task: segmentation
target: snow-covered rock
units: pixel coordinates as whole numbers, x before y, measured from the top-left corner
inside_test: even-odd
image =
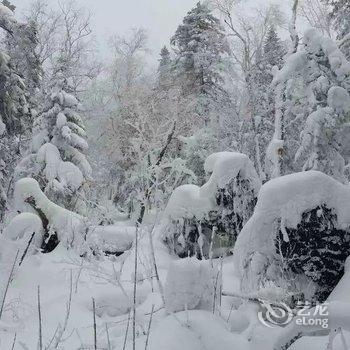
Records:
[[[253,215],[243,228],[236,242],[233,253],[237,272],[242,281],[242,289],[246,291],[257,291],[270,281],[281,287],[291,288],[283,272],[281,257],[277,252],[276,243],[279,233],[283,238],[282,244],[286,244],[294,238],[288,236],[288,232],[295,232],[302,220],[304,214],[317,208],[325,207],[332,211],[336,219],[335,230],[347,230],[350,226],[350,189],[348,185],[343,185],[332,178],[320,172],[314,171],[309,171],[285,176],[269,181],[262,187],[258,197],[258,201]],[[311,281],[303,281],[301,275],[299,283],[307,283],[311,289]],[[317,215],[325,215],[322,209],[318,209]],[[332,234],[332,229],[322,234]],[[325,256],[328,251],[324,251]],[[317,240],[317,237],[312,240]]]

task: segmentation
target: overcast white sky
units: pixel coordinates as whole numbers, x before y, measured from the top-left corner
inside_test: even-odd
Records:
[[[185,15],[199,0],[77,0],[78,3],[92,12],[92,25],[95,35],[103,54],[107,49],[107,40],[113,33],[124,34],[131,28],[136,27],[143,27],[148,31],[149,37],[149,47],[152,52],[151,60],[156,59],[162,46],[169,43],[169,39],[173,34]],[[242,0],[245,8],[260,6],[264,6],[271,2],[281,4],[284,9],[288,11],[292,4],[292,0]],[[30,4],[32,0],[11,0],[12,3],[17,6],[17,14],[20,15],[26,7]],[[48,0],[49,4],[56,5],[58,0]]]
[[[100,48],[103,50],[105,46],[102,42],[114,33],[126,33],[131,27],[142,27],[148,30],[149,38],[149,45],[152,52],[152,56],[157,57],[158,53],[163,45],[168,43],[170,38],[173,34],[184,16],[193,6],[199,0],[76,0],[83,6],[89,9],[92,14],[93,28],[97,38],[100,43]],[[11,2],[16,6],[19,15],[23,10],[32,0],[12,0]],[[58,2],[55,0],[48,0],[53,6]]]

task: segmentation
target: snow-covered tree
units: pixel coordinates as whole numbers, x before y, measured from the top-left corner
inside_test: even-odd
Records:
[[[268,148],[268,158],[271,166],[272,176],[277,176],[304,169],[319,169],[333,176],[341,181],[345,181],[344,174],[344,161],[339,152],[340,146],[338,136],[340,131],[346,120],[347,110],[347,92],[349,88],[349,63],[331,39],[322,37],[316,30],[310,30],[305,33],[303,40],[303,46],[294,54],[288,57],[284,66],[276,75],[273,82],[276,94],[275,107],[275,134]],[[302,143],[301,148],[299,138],[302,131]],[[328,151],[322,155],[325,146]]]
[[[180,156],[187,160],[188,167],[200,178],[204,180],[204,175],[202,165],[208,155],[221,149],[220,145],[222,141],[221,128],[225,117],[232,112],[230,98],[225,88],[225,72],[228,68],[228,56],[229,48],[224,31],[219,19],[215,17],[207,4],[198,2],[194,8],[187,13],[171,40],[175,55],[172,66],[172,72],[174,76],[173,85],[178,87],[179,95],[177,106],[179,119],[177,122],[181,130],[179,134],[184,142]],[[194,152],[203,155],[199,158],[187,148],[189,142],[200,147]]]
[[[166,46],[165,46],[161,49],[160,56],[158,70],[158,83],[161,88],[168,88],[172,81],[171,76],[171,66],[172,62],[170,52]]]
[[[5,208],[14,166],[19,157],[22,143],[21,137],[31,125],[29,109],[26,97],[26,85],[22,78],[16,70],[13,59],[5,51],[1,51],[0,54],[0,145],[0,221],[5,213]],[[0,26],[5,32],[15,36],[15,30],[18,24],[11,10],[3,5],[0,5]]]
[[[26,85],[26,93],[29,105],[32,110],[33,118],[37,110],[38,104],[38,93],[40,88],[42,75],[42,67],[37,52],[37,46],[38,42],[37,37],[37,30],[36,25],[33,21],[28,23],[17,23],[13,29],[13,33],[6,35],[6,45],[7,51],[11,59],[13,65],[16,70],[24,80]]]
[[[171,40],[176,55],[173,69],[177,77],[177,82],[181,87],[182,95],[188,99],[188,103],[192,105],[189,116],[193,121],[195,127],[202,127],[212,121],[216,121],[215,113],[215,106],[220,103],[224,92],[222,87],[223,83],[223,77],[222,75],[225,56],[228,52],[228,46],[223,29],[218,18],[214,17],[211,11],[206,4],[198,2],[197,4],[185,17],[182,24],[178,27],[175,34]]]
[[[59,90],[51,95],[47,109],[36,117],[34,125],[33,137],[30,154],[21,161],[17,168],[17,177],[32,177],[38,181],[42,189],[52,201],[70,210],[84,213],[86,201],[84,191],[87,181],[91,179],[91,167],[85,155],[88,148],[86,140],[86,134],[83,121],[79,113],[81,106],[77,98],[72,95],[67,83],[64,79]]]

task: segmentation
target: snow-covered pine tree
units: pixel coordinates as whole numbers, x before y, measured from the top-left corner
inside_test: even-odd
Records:
[[[171,82],[171,66],[172,62],[169,50],[165,45],[161,50],[160,55],[158,70],[158,83],[159,87],[165,89],[169,88],[169,86]]]
[[[17,168],[17,177],[32,177],[38,181],[42,189],[50,200],[70,210],[82,213],[86,211],[86,204],[85,191],[86,183],[91,177],[91,167],[84,153],[88,150],[88,145],[83,121],[79,113],[81,106],[77,98],[72,93],[67,80],[63,78],[61,81],[56,84],[55,92],[52,93],[47,108],[41,113],[37,117],[34,124],[34,134],[31,147],[31,153],[21,161]]]
[[[228,97],[223,87],[224,83],[223,74],[225,67],[225,58],[229,49],[220,20],[213,16],[209,7],[205,4],[198,2],[196,6],[187,14],[177,29],[171,41],[175,52],[173,67],[175,78],[175,83],[181,91],[181,109],[179,113],[181,118],[180,124],[185,126],[183,136],[196,138],[203,147],[203,157],[199,160],[203,164],[206,157],[215,149],[207,149],[207,139],[203,140],[196,133],[202,128],[211,129],[213,134],[217,134],[218,125],[222,116],[222,106],[227,105]],[[198,159],[188,159],[190,168],[200,176],[205,174],[198,174]],[[215,143],[214,138],[209,144]],[[204,134],[199,131],[199,135]],[[219,139],[219,135],[214,135]]]
[[[11,58],[11,61],[15,69],[25,81],[27,98],[32,115],[34,117],[38,108],[38,94],[40,86],[42,74],[42,69],[40,61],[36,51],[38,42],[36,25],[33,21],[28,23],[17,23],[13,28],[13,33],[6,35],[6,45],[7,51]]]

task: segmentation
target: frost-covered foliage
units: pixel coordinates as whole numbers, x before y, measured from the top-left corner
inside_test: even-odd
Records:
[[[183,185],[174,190],[170,198],[164,214],[166,223],[164,229],[164,240],[171,250],[181,257],[196,255],[202,258],[207,258],[215,254],[221,255],[232,246],[244,223],[248,220],[254,209],[257,195],[261,185],[260,179],[248,157],[242,154],[230,152],[214,153],[206,159],[205,170],[211,176],[201,188],[195,185]]]
[[[350,84],[350,64],[332,41],[323,37],[317,32],[313,30],[308,32],[304,36],[304,44],[308,53],[315,61],[320,66],[329,67],[330,72],[326,75],[317,76],[316,85],[314,88],[318,93],[315,97],[319,108],[308,116],[304,129],[301,136],[302,142],[296,156],[297,161],[301,156],[306,155],[306,162],[303,169],[313,169],[322,171],[345,183],[346,181],[344,170],[345,162],[340,152],[341,142],[341,133],[348,120],[350,113],[350,97],[348,91]]]
[[[206,310],[214,312],[218,308],[222,286],[221,274],[218,268],[211,266],[210,261],[200,261],[195,258],[187,258],[171,263],[168,270],[166,282],[164,287],[165,305],[167,313],[172,313],[187,310],[192,310],[197,309]]]
[[[48,108],[36,118],[34,126],[34,134],[29,155],[26,156],[17,167],[17,177],[26,177],[30,176],[34,178],[39,182],[40,186],[51,200],[67,209],[84,213],[86,208],[84,188],[87,182],[91,177],[91,167],[85,155],[88,148],[83,120],[79,114],[80,108],[80,103],[74,96],[65,91],[68,89],[63,87],[58,92],[52,94]]]
[[[275,133],[267,152],[268,160],[272,176],[274,177],[303,169],[315,169],[320,170],[344,182],[344,161],[339,151],[341,140],[338,139],[338,135],[347,119],[349,100],[347,93],[350,81],[350,65],[336,45],[331,39],[322,37],[316,30],[310,29],[304,34],[303,44],[297,52],[288,57],[283,68],[276,73],[273,81],[276,96],[275,105]],[[302,131],[302,144],[300,148],[299,136]]]
[[[341,49],[348,59],[350,59],[350,3],[346,0],[323,0],[329,7],[330,12],[329,16],[332,22],[334,28],[337,33],[337,37],[340,41],[340,45]]]
[[[342,184],[321,172],[313,171],[308,171],[281,177],[270,181],[261,188],[254,214],[243,228],[236,242],[234,249],[234,256],[238,274],[242,282],[242,289],[247,292],[256,292],[271,285],[285,290],[284,298],[289,301],[294,300],[313,300],[324,301],[343,275],[344,263],[350,251],[350,227],[349,204],[350,194],[348,186]]]

